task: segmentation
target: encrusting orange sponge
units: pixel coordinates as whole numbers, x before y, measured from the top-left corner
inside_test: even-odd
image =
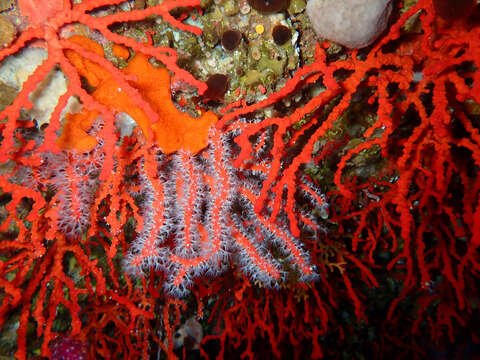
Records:
[[[134,119],[148,140],[151,133],[154,141],[166,155],[181,149],[196,153],[206,147],[208,143],[208,132],[211,126],[217,122],[218,118],[212,111],[204,112],[201,117],[195,118],[177,109],[171,99],[170,86],[170,76],[166,68],[158,68],[151,65],[148,57],[140,53],[135,55],[129,62],[127,67],[121,70],[125,73],[130,85],[136,88],[159,116],[159,120],[153,124],[143,110],[135,104],[125,91],[119,91],[120,87],[109,72],[99,65],[69,49],[65,54],[83,78],[95,89],[91,94],[97,101],[106,106],[114,113],[124,112]],[[92,150],[96,143],[95,138],[86,133],[98,115],[97,111],[90,111],[84,108],[81,113],[68,115],[62,133],[57,140],[57,145],[63,149],[86,151]],[[68,40],[78,44],[87,50],[100,55],[105,56],[101,45],[86,37],[75,35]],[[113,53],[127,60],[129,55],[128,50],[117,45]]]
[[[56,141],[57,146],[64,150],[76,150],[84,152],[92,150],[95,146],[97,142],[96,138],[88,134],[87,132],[91,127],[94,121],[100,114],[96,111],[91,111],[83,110],[82,112],[73,114],[67,114],[65,123],[61,134]]]

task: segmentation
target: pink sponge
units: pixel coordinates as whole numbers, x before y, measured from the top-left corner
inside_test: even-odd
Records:
[[[57,339],[52,343],[51,348],[51,360],[88,360],[87,346],[84,342],[68,337],[57,337]]]

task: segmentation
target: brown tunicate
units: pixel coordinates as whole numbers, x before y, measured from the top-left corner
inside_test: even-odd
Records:
[[[277,25],[273,28],[272,32],[272,36],[274,40],[277,45],[282,45],[284,44],[291,39],[292,35],[291,31],[287,26],[283,25]]]
[[[248,0],[248,2],[252,8],[253,8],[261,13],[266,14],[270,14],[283,11],[287,9],[289,5],[290,1],[291,0]]]
[[[226,50],[230,50],[231,51],[238,47],[241,41],[242,37],[242,35],[240,31],[236,30],[227,30],[222,34],[221,41],[222,45]]]
[[[207,86],[207,89],[204,94],[204,98],[207,100],[219,100],[223,98],[228,89],[229,85],[229,80],[227,75],[221,74],[212,74],[206,82]]]

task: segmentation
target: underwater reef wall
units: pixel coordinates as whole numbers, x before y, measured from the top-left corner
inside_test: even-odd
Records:
[[[69,349],[79,358],[104,359],[176,358],[350,358],[361,356],[381,359],[394,351],[400,357],[426,358],[447,344],[466,349],[478,344],[480,248],[480,71],[480,7],[474,2],[462,1],[463,10],[446,16],[442,0],[393,1],[389,24],[379,38],[356,51],[316,37],[303,0],[281,1],[120,0],[44,1],[19,0],[0,3],[1,25],[10,31],[0,48],[0,355],[18,358],[64,357]]]

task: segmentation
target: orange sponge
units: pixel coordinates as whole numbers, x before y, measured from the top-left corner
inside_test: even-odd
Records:
[[[157,68],[150,64],[148,57],[142,54],[135,55],[126,68],[122,69],[129,80],[130,85],[136,88],[159,116],[159,121],[153,124],[143,110],[135,104],[125,91],[119,91],[120,87],[108,71],[95,63],[70,50],[66,52],[66,56],[76,68],[80,75],[86,79],[91,86],[96,89],[90,94],[98,101],[109,108],[113,112],[125,112],[135,120],[147,139],[152,135],[156,144],[167,154],[183,149],[195,153],[206,147],[208,143],[208,132],[211,126],[216,123],[218,119],[216,115],[210,111],[203,113],[201,117],[195,118],[177,109],[171,99],[170,84],[170,76],[167,70],[163,68]],[[94,112],[84,109],[81,113],[68,116],[62,134],[57,141],[57,145],[65,149],[75,149],[83,151],[93,148],[95,144],[86,132],[98,115]],[[95,53],[104,56],[102,46],[88,38],[76,35],[68,39]],[[115,47],[115,52],[125,58],[127,53]]]

